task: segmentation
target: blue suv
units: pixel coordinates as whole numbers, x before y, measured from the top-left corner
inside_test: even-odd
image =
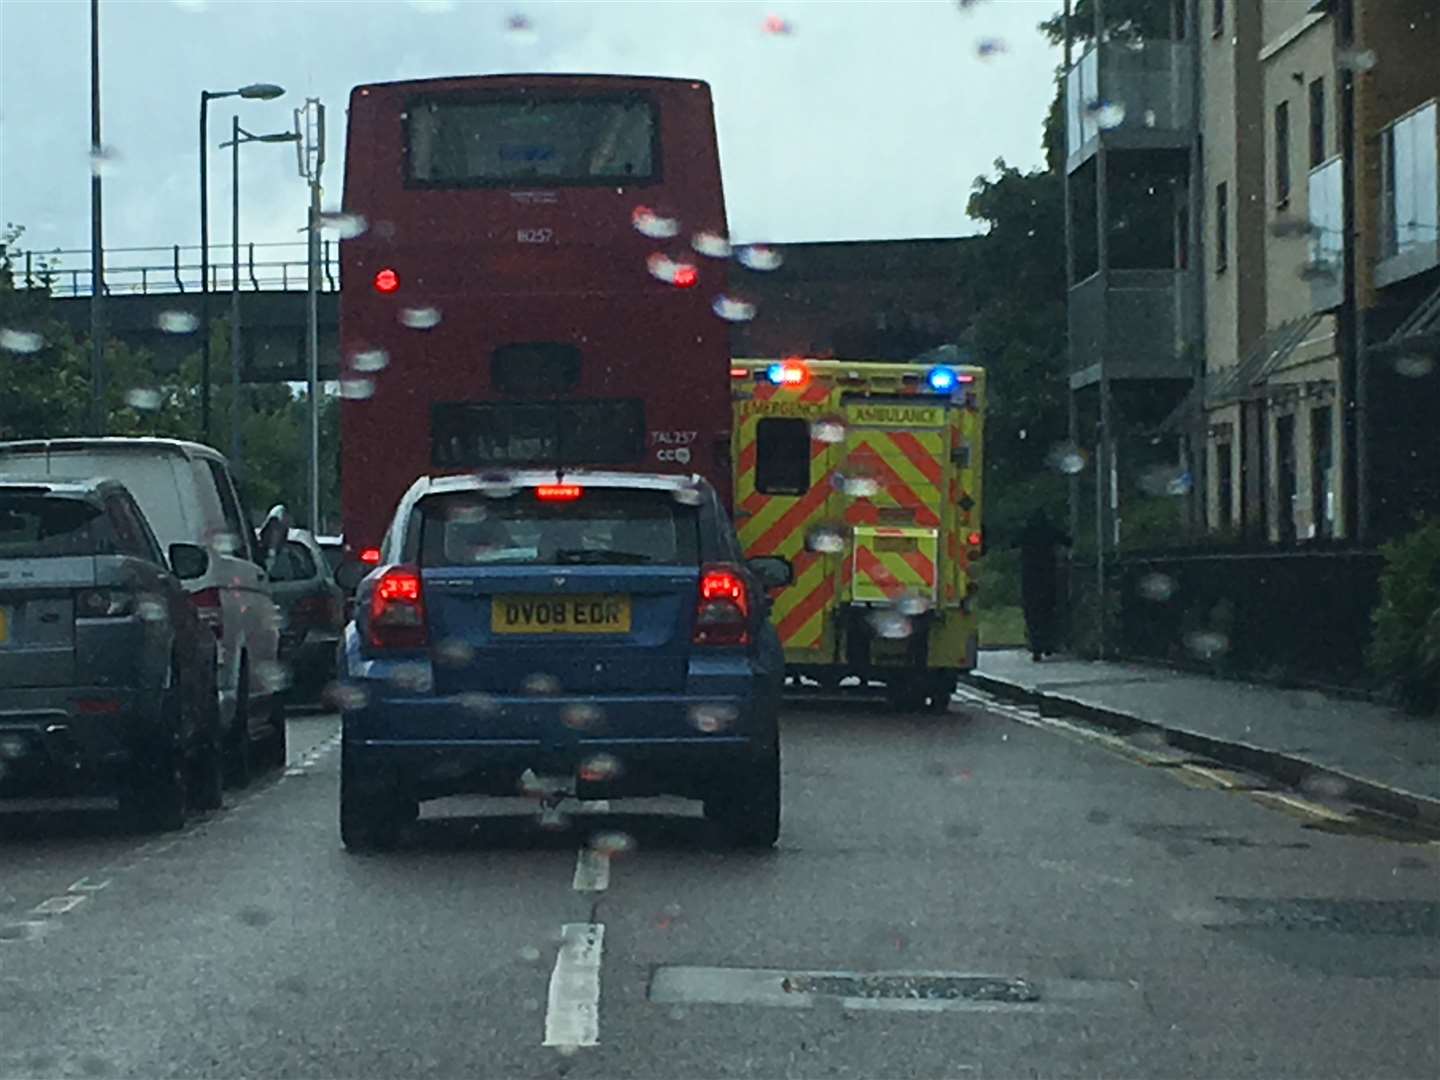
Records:
[[[744,560],[736,534],[712,487],[702,479],[634,473],[525,471],[496,476],[421,478],[403,496],[384,541],[380,564],[361,581],[339,656],[343,726],[340,826],[349,850],[390,847],[424,800],[459,794],[595,798],[673,795],[703,800],[705,814],[741,845],[768,847],[778,838],[780,811],[779,713],[784,671],[782,647],[769,620],[766,590],[789,583],[792,568],[782,558]]]

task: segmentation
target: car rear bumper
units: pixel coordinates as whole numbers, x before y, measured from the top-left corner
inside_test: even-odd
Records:
[[[122,782],[133,760],[161,735],[164,722],[164,691],[123,689],[112,687],[65,687],[0,690],[0,806],[6,798],[34,798],[102,796],[112,794]]]

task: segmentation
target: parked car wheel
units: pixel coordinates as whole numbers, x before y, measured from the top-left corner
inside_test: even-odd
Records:
[[[734,779],[725,791],[714,794],[704,801],[704,815],[722,828],[735,845],[748,848],[770,848],[777,842],[780,828],[781,794],[779,746],[776,740],[769,753],[759,760],[745,773]]]
[[[418,818],[419,804],[386,787],[379,779],[365,774],[357,765],[347,746],[342,745],[340,800],[340,832],[343,845],[350,852],[388,851],[398,843],[403,827]]]
[[[284,694],[277,692],[273,695],[270,715],[271,733],[266,742],[265,759],[267,764],[283,770],[288,761],[288,737]]]
[[[225,773],[225,756],[218,700],[212,683],[205,696],[205,714],[197,725],[196,738],[191,757],[190,794],[191,805],[197,810],[212,811],[222,808]]]
[[[249,715],[248,660],[242,656],[240,664],[234,718],[227,738],[226,755],[226,783],[233,788],[243,788],[250,783],[254,770],[254,750],[249,731]]]
[[[121,798],[121,811],[140,832],[176,831],[183,828],[186,819],[188,779],[184,752],[174,737],[174,727],[169,727],[156,744],[138,754],[128,789]],[[178,702],[166,708],[179,708]]]

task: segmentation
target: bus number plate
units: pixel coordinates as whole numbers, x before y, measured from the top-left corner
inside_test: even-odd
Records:
[[[525,244],[548,244],[554,242],[554,230],[550,228],[517,229],[517,242]]]

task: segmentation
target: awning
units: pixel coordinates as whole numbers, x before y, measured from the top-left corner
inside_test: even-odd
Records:
[[[1436,288],[1396,329],[1387,339],[1368,345],[1366,351],[1373,357],[1393,357],[1416,352],[1440,352],[1440,287]]]

